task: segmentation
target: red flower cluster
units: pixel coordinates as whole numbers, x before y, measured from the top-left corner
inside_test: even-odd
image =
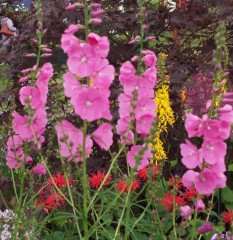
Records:
[[[106,179],[105,178],[107,176],[105,174],[104,172],[99,171],[96,173],[92,173],[88,180],[90,185],[91,185],[92,188],[97,189],[98,189],[100,185],[101,185],[104,180],[104,179],[105,179],[105,181],[104,184],[105,186],[109,184],[109,183],[112,179],[112,178],[109,174]]]
[[[148,180],[146,179],[152,178],[154,180],[156,175],[159,171],[158,166],[154,165],[153,167],[153,165],[149,165],[149,167],[144,167],[144,168],[139,170],[138,173],[139,178],[143,179],[144,180]]]
[[[232,224],[233,214],[233,210],[229,210],[231,211],[224,212],[223,215],[223,219],[225,224],[227,224],[231,225]]]
[[[59,192],[58,193],[54,187],[54,182],[58,188],[66,187],[67,186],[67,182],[66,181],[65,176],[59,173],[59,174],[52,176],[52,178],[48,179],[45,185],[43,186],[42,187],[39,194],[39,200],[36,201],[35,206],[36,207],[41,207],[42,210],[48,213],[49,212],[50,212],[54,209],[61,208],[65,201]],[[72,178],[68,179],[68,185],[72,185]]]
[[[177,181],[172,175],[169,179],[170,183],[169,184],[170,187],[175,187],[175,188],[180,190],[183,186],[182,179],[180,179]]]
[[[129,190],[130,188],[130,192],[137,190],[140,186],[140,184],[139,180],[135,179],[132,184],[131,188],[131,190],[129,184],[125,181],[123,180],[119,180],[117,183],[118,190],[119,192],[123,192],[127,193]]]
[[[173,207],[173,195],[165,193],[164,195],[164,199],[163,197],[161,205],[166,207],[167,212],[168,211],[172,211]],[[175,204],[179,206],[185,205],[186,203],[184,199],[184,198],[179,195],[175,197]]]

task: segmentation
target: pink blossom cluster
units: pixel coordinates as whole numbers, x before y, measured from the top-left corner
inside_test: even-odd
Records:
[[[110,105],[109,100],[110,92],[109,88],[115,76],[115,70],[113,66],[108,63],[107,57],[110,45],[106,36],[102,37],[94,33],[87,34],[87,42],[82,42],[73,34],[80,29],[75,25],[70,25],[62,36],[61,43],[63,50],[68,56],[67,65],[69,71],[65,73],[63,77],[64,81],[64,88],[66,97],[70,98],[72,104],[75,112],[81,119],[88,121],[93,121],[102,119],[111,120]],[[83,132],[66,120],[64,120],[56,125],[56,129],[59,141],[61,156],[65,157],[76,162],[82,161]],[[108,150],[113,142],[112,126],[108,123],[105,122],[100,124],[96,130],[91,134],[92,140],[88,134],[85,139],[86,147],[85,152],[87,156],[91,153],[91,149],[93,144],[92,139],[103,149]]]
[[[15,134],[9,138],[7,142],[7,146],[6,163],[8,167],[14,169],[18,169],[26,160],[26,163],[32,163],[33,159],[29,156],[25,156],[23,148],[23,142],[34,142],[37,148],[40,148],[42,143],[44,142],[44,137],[41,135],[44,133],[47,122],[45,107],[47,100],[48,89],[48,85],[49,81],[53,75],[53,66],[49,63],[45,63],[40,70],[37,76],[36,82],[36,86],[32,86],[26,85],[21,88],[19,94],[21,103],[24,107],[27,113],[28,114],[21,115],[16,111],[13,112],[13,129]],[[45,173],[44,165],[40,165],[35,167],[35,173]]]
[[[134,133],[131,126],[132,124],[136,126],[136,134],[139,134],[142,139],[149,136],[152,124],[155,120],[156,114],[156,106],[154,100],[154,88],[157,82],[157,71],[156,67],[157,59],[153,51],[145,50],[141,52],[143,57],[142,59],[145,66],[145,69],[141,75],[136,75],[136,69],[130,61],[125,62],[122,66],[121,65],[119,78],[120,82],[123,87],[123,93],[120,94],[118,98],[119,104],[119,114],[120,118],[116,126],[117,133],[121,136],[121,140],[127,144],[132,144],[134,140]],[[142,146],[140,145],[136,145],[131,148],[127,155],[127,160],[130,167],[135,167],[135,155],[137,155]],[[143,156],[138,166],[138,170],[142,169],[149,164],[148,158],[151,158],[152,156],[150,147],[148,147]]]
[[[206,114],[201,118],[190,113],[186,114],[185,126],[189,138],[196,137],[203,137],[203,141],[200,148],[199,148],[190,141],[186,139],[186,143],[181,144],[180,149],[181,147],[182,162],[189,170],[184,174],[182,179],[184,186],[190,188],[194,186],[199,193],[209,195],[213,193],[216,188],[223,188],[226,184],[226,176],[223,174],[226,170],[224,159],[226,154],[227,146],[224,141],[230,137],[231,125],[233,122],[233,107],[227,104],[218,109],[218,118],[212,119]]]

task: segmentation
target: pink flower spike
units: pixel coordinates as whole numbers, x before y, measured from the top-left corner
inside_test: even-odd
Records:
[[[20,102],[21,100],[22,105],[26,105],[29,104],[33,109],[37,109],[42,103],[41,98],[41,94],[39,89],[35,87],[29,86],[25,86],[21,88],[19,93],[20,97]]]
[[[73,24],[69,25],[69,26],[65,31],[66,34],[73,34],[79,30],[80,28],[80,26],[78,25]]]
[[[97,143],[100,148],[105,150],[108,151],[110,147],[113,143],[113,139],[112,127],[111,125],[107,123],[102,123],[92,134],[92,139]]]
[[[104,14],[106,12],[102,9],[99,10],[91,12],[91,16],[94,17],[96,17]]]
[[[190,206],[186,205],[185,206],[181,206],[180,208],[181,216],[183,219],[186,219],[192,216],[192,210]]]
[[[198,199],[195,203],[195,208],[197,212],[201,212],[205,209],[205,205],[202,199]]]
[[[89,23],[98,24],[102,23],[102,19],[98,18],[91,18],[89,22]]]
[[[39,164],[36,166],[32,168],[32,173],[36,174],[37,175],[41,175],[39,174],[44,175],[46,175],[46,168],[44,164],[45,163],[40,163],[42,164]]]
[[[27,76],[23,76],[25,77],[21,77],[19,80],[19,82],[22,82],[20,83],[25,82],[29,80],[29,77]]]

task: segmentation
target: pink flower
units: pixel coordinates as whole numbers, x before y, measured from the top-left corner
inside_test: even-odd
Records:
[[[115,77],[114,72],[115,74],[115,70],[113,66],[108,64],[108,63],[107,59],[99,59],[91,66],[93,67],[93,71],[90,77],[93,81],[94,85],[99,89],[103,89],[103,92],[105,92],[104,90],[109,88],[113,81]]]
[[[138,119],[142,116],[148,114],[154,117],[156,116],[155,111],[156,111],[156,107],[155,102],[154,100],[149,98],[144,97],[140,99],[139,99],[136,104],[135,114],[135,118]]]
[[[131,96],[127,95],[123,93],[121,93],[118,98],[119,106],[119,114],[121,118],[123,118],[129,116],[130,112],[132,109],[131,102],[133,101]]]
[[[111,125],[107,123],[102,123],[92,134],[92,139],[97,143],[100,148],[105,150],[107,151],[113,143],[113,136],[112,127]]]
[[[23,143],[23,139],[18,135],[13,135],[15,136],[10,136],[7,141],[7,144],[6,144],[9,151],[15,151],[13,150],[17,151],[18,148],[21,147],[22,143]]]
[[[199,130],[200,122],[201,124],[201,119],[197,116],[190,113],[186,113],[185,126],[186,129],[188,133],[188,137],[193,137],[200,136]]]
[[[46,168],[44,164],[42,163],[40,164],[39,164],[36,166],[32,168],[32,172],[37,175],[41,175],[39,174],[45,175],[46,173]]]
[[[212,141],[208,141],[204,140],[204,141],[201,148],[202,155],[204,159],[205,162],[212,165],[213,164],[217,163],[219,161],[223,161],[226,154],[226,152],[227,146],[225,142],[221,141],[214,140]]]
[[[146,86],[150,88],[153,88],[157,83],[157,69],[155,67],[152,67],[148,68],[145,72],[144,70],[143,77],[145,81]]]
[[[6,155],[6,164],[9,168],[13,169],[17,169],[21,166],[23,165],[24,160],[25,156],[23,152],[23,150],[24,149],[20,148],[19,147],[17,151],[8,151]]]
[[[63,77],[64,83],[63,83],[65,95],[70,98],[71,98],[78,94],[79,90],[81,90],[81,85],[79,81],[72,73],[68,72],[63,75]]]
[[[129,145],[133,144],[134,136],[134,134],[131,130],[125,133],[126,134],[121,135],[120,140],[121,138],[121,142],[126,143],[124,144]]]
[[[65,31],[66,34],[73,34],[79,30],[80,28],[78,25],[73,24],[69,25],[69,26]]]
[[[181,216],[183,219],[190,218],[188,217],[192,216],[192,211],[191,207],[190,207],[187,205],[183,206],[180,207]]]
[[[127,153],[127,162],[131,168],[134,168],[136,164],[136,161],[135,156],[138,155],[139,152],[142,147],[145,147],[140,145],[136,145],[130,148],[132,149]],[[137,164],[137,170],[143,169],[145,167],[149,165],[149,161],[148,159],[152,158],[152,155],[150,146],[146,149],[141,157],[140,161]]]
[[[117,123],[116,128],[118,134],[121,135],[126,133],[127,131],[128,129],[129,131],[130,117],[126,117],[124,118],[120,118]]]
[[[75,96],[71,99],[71,103],[73,104],[76,114],[77,114],[83,119],[85,119],[89,121],[93,121],[102,118],[103,114],[109,107],[109,103],[107,99],[104,96],[101,91],[97,90],[92,87],[88,87],[90,88],[84,88],[80,90],[79,94]]]
[[[201,173],[196,177],[195,182],[195,187],[197,191],[201,194],[209,195],[213,193],[216,187],[217,181],[216,177],[214,172],[213,172],[209,169],[205,168],[202,173]]]
[[[205,205],[202,199],[198,199],[195,203],[195,208],[197,212],[201,212],[205,209]]]
[[[23,76],[25,77],[21,77],[19,80],[19,82],[22,82],[20,83],[25,82],[29,80],[29,77],[27,76]]]
[[[214,229],[211,223],[207,221],[208,222],[204,222],[198,229],[198,233],[200,234],[203,234],[208,232],[212,232]]]
[[[67,60],[67,65],[71,73],[77,74],[80,77],[86,77],[90,76],[93,72],[93,67],[92,67],[95,62],[99,60],[98,59],[97,56],[96,58],[93,52],[93,47],[86,43],[81,43],[79,48],[77,49],[76,50],[75,54],[69,55],[68,62]]]
[[[197,147],[194,145],[188,140],[186,140],[186,144],[181,144],[180,146],[181,150],[182,160],[181,160],[184,165],[189,169],[195,169],[198,165],[200,161],[199,158],[199,153]]]
[[[79,40],[73,35],[69,33],[70,34],[63,34],[61,38],[61,46],[63,50],[66,54],[68,54],[69,57],[75,56],[78,51],[79,53],[80,45]]]
[[[155,119],[156,118],[152,115],[148,114],[145,114],[143,115],[139,118],[137,119],[136,124],[136,129],[137,133],[141,134],[141,138],[142,136],[143,138],[148,136],[150,132],[150,130],[152,126],[152,124]]]
[[[220,123],[219,120],[212,119],[208,119],[207,116],[204,115],[202,119],[202,121],[200,125],[199,126],[199,133],[205,137],[206,138],[212,139],[217,137],[219,132],[220,127]]]
[[[53,74],[53,68],[51,64],[52,63],[45,63],[42,67],[38,74],[37,78],[36,83],[37,88],[40,90],[41,96],[41,100],[43,104],[46,104],[48,91],[48,84],[50,79],[52,78]]]
[[[20,102],[21,100],[22,105],[29,105],[34,109],[38,108],[41,104],[42,106],[41,95],[40,90],[38,88],[31,86],[25,86],[21,88],[19,93],[20,97]]]
[[[89,22],[90,23],[98,24],[102,23],[102,19],[98,18],[91,18]]]
[[[57,134],[60,147],[60,152],[61,156],[66,157],[68,161],[71,161],[78,162],[82,161],[83,143],[83,133],[72,124],[66,120],[61,121],[63,122],[57,124],[55,127]],[[89,135],[86,137],[85,152],[86,156],[88,157],[92,150],[92,147],[93,143]]]
[[[136,71],[134,67],[131,63],[132,62],[128,61],[124,63],[123,63],[120,69],[120,73],[119,78],[121,84],[123,85],[131,83],[132,80],[135,76]]]
[[[153,87],[149,86],[147,81],[142,77],[138,76],[134,76],[131,80],[131,81],[124,85],[124,90],[125,94],[132,96],[133,92],[137,91],[138,96],[137,99],[144,98],[142,97],[150,98],[154,98],[154,92]]]
[[[99,10],[95,11],[93,11],[91,12],[91,16],[94,17],[96,17],[104,14],[106,12],[102,9]]]
[[[189,189],[189,188],[193,188],[195,183],[196,177],[199,176],[199,173],[196,172],[192,170],[188,170],[182,177],[182,179],[183,185]]]
[[[148,54],[143,57],[143,61],[145,65],[149,67],[153,67],[156,66],[157,60],[157,59],[154,53],[152,54]]]
[[[13,128],[16,134],[17,134],[24,140],[35,140],[34,137],[39,135],[39,136],[44,133],[47,122],[46,116],[46,112],[42,109],[38,109],[33,116],[29,119],[28,116],[24,115],[24,116],[19,115],[15,110],[12,115],[13,115],[14,119],[13,120]]]
[[[89,33],[87,39],[89,43],[92,47],[93,50],[96,57],[104,58],[107,57],[110,48],[110,44],[107,37],[105,36],[101,37],[98,35],[94,33]]]
[[[222,120],[229,122],[231,125],[233,121],[233,109],[231,105],[227,104],[225,105],[221,108],[219,108],[219,119]]]
[[[91,7],[94,8],[100,8],[102,5],[103,4],[97,3],[91,3]]]

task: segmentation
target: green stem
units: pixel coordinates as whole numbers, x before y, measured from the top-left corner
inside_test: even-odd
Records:
[[[196,235],[196,229],[197,217],[197,213],[196,208],[194,212],[193,226],[192,227],[191,240],[195,240],[194,239]]]
[[[89,31],[89,26],[88,28],[89,24],[89,19],[88,8],[88,4],[87,0],[84,0],[84,14],[85,18],[84,16],[85,20],[84,18],[85,24],[85,37],[87,38]]]
[[[174,187],[172,197],[172,218],[173,228],[175,239],[177,239],[176,224],[176,205],[175,200],[176,194],[176,190]]]
[[[88,215],[87,198],[87,190],[88,184],[87,174],[86,157],[86,150],[85,152],[86,147],[86,143],[87,127],[87,122],[85,119],[83,127],[83,142],[82,151],[83,149],[82,155],[83,165],[82,163],[83,169],[82,187],[83,189],[83,216],[84,234],[84,239],[89,239],[88,234]]]
[[[19,179],[21,180],[20,183],[20,193],[18,201],[17,208],[15,224],[12,239],[15,240],[17,239],[17,235],[19,226],[20,219],[21,220],[23,209],[22,205],[23,195],[24,186],[25,176],[24,169],[25,171],[25,165],[26,159],[24,159],[24,162],[22,170],[22,177]]]

